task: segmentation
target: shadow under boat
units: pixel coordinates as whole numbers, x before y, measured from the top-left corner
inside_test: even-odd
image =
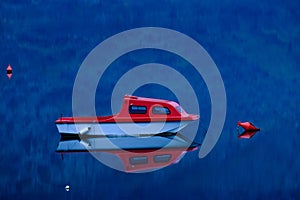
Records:
[[[187,152],[195,151],[201,145],[190,140],[179,133],[161,133],[155,135],[138,137],[128,136],[121,136],[111,137],[104,136],[72,135],[61,135],[61,139],[56,150],[57,153],[91,152],[95,156],[105,155],[110,161],[110,163],[116,163],[117,160],[120,165],[116,169],[127,172],[134,172],[151,171],[171,165],[179,162]],[[107,154],[111,155],[107,157]]]

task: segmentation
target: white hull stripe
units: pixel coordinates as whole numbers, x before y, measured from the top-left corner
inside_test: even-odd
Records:
[[[95,135],[133,135],[154,134],[166,132],[170,132],[175,133],[187,126],[190,121],[183,121],[181,122],[160,122],[138,123],[99,123],[101,124],[95,123],[90,123],[68,124],[56,124],[57,128],[60,133],[69,134]]]

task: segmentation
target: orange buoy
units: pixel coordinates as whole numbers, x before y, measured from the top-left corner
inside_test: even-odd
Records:
[[[7,75],[8,79],[11,79],[12,75],[12,68],[10,64],[8,64],[8,66],[6,70]]]

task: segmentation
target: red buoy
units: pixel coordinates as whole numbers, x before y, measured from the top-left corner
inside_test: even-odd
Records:
[[[7,72],[6,71],[8,79],[11,79],[12,75],[12,68],[10,64],[8,64],[8,66],[6,70]]]
[[[250,122],[242,122],[238,121],[237,125],[240,126],[246,130],[244,131],[258,131],[261,129],[259,128],[258,128],[253,124]]]

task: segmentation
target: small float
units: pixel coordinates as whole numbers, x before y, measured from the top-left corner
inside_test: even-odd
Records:
[[[137,136],[144,135],[148,135],[167,132],[174,133],[178,132],[192,122],[199,119],[199,115],[191,114],[186,113],[182,107],[177,103],[173,101],[125,95],[123,101],[120,112],[117,114],[109,116],[91,117],[61,117],[55,121],[58,131],[62,134],[96,135],[128,135],[126,134]]]
[[[259,131],[260,129],[256,127],[253,123],[249,122],[242,122],[238,121],[237,125],[245,129],[245,131]]]
[[[255,135],[259,130],[260,132],[260,128],[257,128],[253,123],[249,122],[240,122],[239,120],[237,124],[240,128],[241,126],[244,130],[245,131],[240,134],[238,134],[238,138],[240,139],[244,138],[245,139],[249,139]]]
[[[7,66],[6,72],[8,79],[11,79],[12,75],[12,68],[10,64],[8,64],[8,68]]]

